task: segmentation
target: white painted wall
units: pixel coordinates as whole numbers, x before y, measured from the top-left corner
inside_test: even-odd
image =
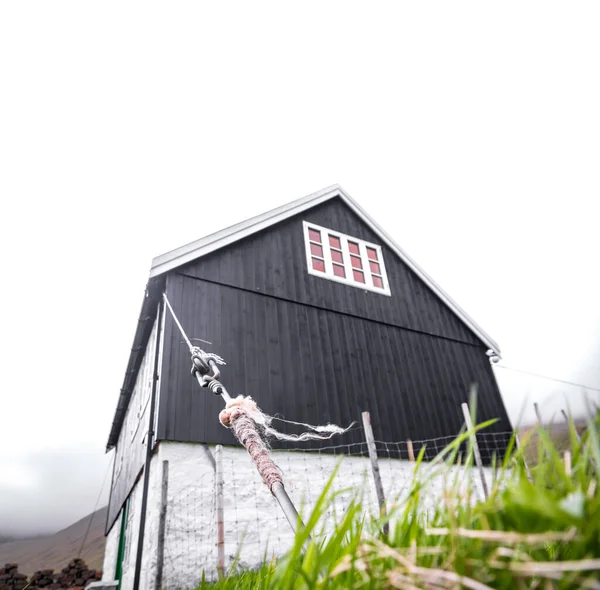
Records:
[[[129,590],[133,587],[133,583],[137,545],[141,512],[142,489],[143,479],[140,478],[132,490],[129,509],[128,520],[125,532],[126,538],[126,543],[123,561],[123,574],[121,590]]]
[[[140,581],[140,588],[151,590],[153,589],[156,575],[159,519],[161,496],[162,468],[161,452],[163,444],[160,444],[158,452],[153,457],[151,463],[147,504],[147,514],[146,518],[144,539],[143,558]],[[142,480],[138,485],[142,486]],[[123,588],[123,590],[129,590],[129,588]]]
[[[158,533],[163,460],[169,461],[168,501],[164,554],[163,589],[194,588],[201,578],[203,570],[208,579],[216,579],[217,543],[215,488],[215,472],[203,446],[199,444],[161,442],[151,462],[148,505],[140,588],[153,590],[157,564]],[[239,551],[240,567],[254,567],[260,564],[264,556],[281,555],[289,549],[293,540],[290,527],[274,497],[267,490],[245,450],[226,446],[223,450],[225,543],[226,567],[230,567]],[[283,473],[287,491],[302,514],[307,515],[341,457],[312,451],[284,452],[273,451],[272,456]],[[336,514],[342,515],[350,495],[355,491],[363,490],[366,508],[373,514],[379,513],[368,458],[347,456],[342,461],[333,488],[339,490],[349,487],[353,490],[339,496],[327,516],[325,533],[334,526]],[[412,477],[414,463],[380,457],[380,469],[386,496],[390,504],[401,497]],[[141,494],[143,479],[139,479],[132,493],[133,518],[130,523],[131,546],[124,560],[122,590],[132,590],[141,508]],[[114,576],[120,529],[120,517],[108,534],[105,557],[104,580],[110,580]],[[426,492],[430,507],[439,500],[443,481],[439,478],[433,481]],[[465,475],[473,480],[480,495],[482,486],[475,471]],[[486,469],[489,484],[492,474]],[[214,445],[209,449],[214,457]]]
[[[152,589],[156,574],[159,514],[161,494],[162,466],[160,459],[160,446],[159,453],[154,455],[151,462],[144,541],[143,559],[140,580],[140,588],[147,589]],[[128,539],[123,562],[123,576],[121,590],[132,590],[135,572],[135,563],[138,544],[142,502],[143,476],[135,484],[132,491],[128,526],[125,533]],[[122,510],[114,525],[107,536],[106,543],[103,574],[103,581],[113,580],[116,570],[121,521],[124,510]]]
[[[115,502],[119,504],[124,501],[133,486],[137,476],[144,465],[149,421],[150,402],[152,387],[153,364],[157,331],[157,323],[155,319],[154,324],[138,374],[120,434],[115,452],[115,466],[111,492],[111,503]],[[111,505],[108,510],[112,514],[115,507]]]
[[[169,486],[164,569],[164,588],[194,588],[204,571],[208,579],[216,578],[216,518],[214,488],[215,480],[214,471],[201,445],[177,443],[160,443],[160,460],[169,460]],[[290,528],[276,501],[267,490],[245,450],[225,447],[223,451],[225,540],[226,566],[231,566],[239,550],[239,565],[245,567],[257,566],[265,556],[280,555],[290,548],[293,538]],[[286,488],[291,498],[304,515],[312,507],[339,459],[335,456],[317,452],[273,452],[274,460],[283,471]],[[346,457],[342,462],[333,488],[338,490],[349,487],[355,490],[364,490],[366,507],[374,513],[378,512],[368,459],[360,457]],[[411,478],[414,465],[409,462],[382,458],[380,462],[381,473],[387,499],[391,502],[404,491]],[[335,518],[334,511],[341,515],[352,491],[338,497],[327,521],[327,531],[333,526]],[[427,491],[431,507],[440,496],[442,481],[438,478]],[[469,473],[478,489],[482,486],[474,473]],[[160,478],[153,480],[160,496]],[[487,478],[491,480],[491,473],[487,470]]]
[[[117,519],[106,538],[104,559],[103,564],[103,574],[102,581],[108,581],[113,580],[115,576],[118,551],[119,536],[121,523],[122,513]]]

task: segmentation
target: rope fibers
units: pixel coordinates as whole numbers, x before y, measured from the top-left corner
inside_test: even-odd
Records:
[[[280,418],[275,418],[261,411],[254,400],[249,396],[244,396],[240,395],[233,399],[226,404],[226,408],[222,410],[219,416],[220,421],[223,425],[228,426],[234,422],[242,413],[246,415],[261,427],[266,437],[272,437],[280,440],[293,442],[311,440],[326,440],[337,434],[343,434],[349,430],[355,423],[354,421],[346,428],[330,424],[316,426],[306,423],[291,421]],[[298,435],[292,434],[285,434],[272,427],[271,423],[273,419],[292,424],[306,427],[314,432],[308,431]]]

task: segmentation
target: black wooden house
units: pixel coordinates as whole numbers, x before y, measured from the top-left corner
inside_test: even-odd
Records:
[[[235,445],[232,433],[217,422],[223,400],[201,388],[190,372],[190,354],[170,314],[161,309],[164,291],[189,336],[212,342],[198,345],[225,358],[221,378],[231,394],[251,395],[266,413],[310,424],[333,423],[345,426],[359,419],[365,409],[371,413],[375,438],[382,441],[422,440],[456,435],[464,423],[460,404],[468,399],[470,385],[478,384],[477,420],[498,418],[491,430],[498,433],[512,430],[490,363],[490,355],[500,355],[499,346],[426,274],[342,188],[336,185],[154,258],[125,378],[106,448],[118,448],[106,531],[111,529],[144,466],[148,441],[154,447],[161,441]],[[130,404],[142,370],[146,371],[147,394],[136,405],[135,416]],[[343,443],[363,442],[363,435],[358,428],[343,435]],[[138,435],[144,451],[130,449],[131,443]],[[128,412],[132,435],[123,436]]]

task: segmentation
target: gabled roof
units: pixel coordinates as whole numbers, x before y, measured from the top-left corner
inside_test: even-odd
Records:
[[[107,445],[107,451],[116,446],[148,338],[151,330],[166,273],[199,258],[311,208],[334,198],[339,198],[375,232],[383,242],[413,270],[423,281],[490,350],[500,357],[499,346],[433,279],[374,221],[342,187],[336,184],[317,192],[219,231],[156,257],[152,261],[150,275],[138,321],[133,344],[125,376]]]
[[[310,195],[295,200],[289,203],[219,231],[154,258],[151,266],[150,277],[153,278],[190,262],[273,225],[331,199],[338,197],[375,232],[386,245],[399,256],[484,344],[500,356],[499,346],[435,281],[394,241],[342,187],[336,184]]]

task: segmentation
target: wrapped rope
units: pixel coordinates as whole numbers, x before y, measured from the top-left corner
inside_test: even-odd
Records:
[[[231,428],[239,441],[246,449],[255,464],[258,471],[271,493],[273,493],[273,484],[278,483],[283,484],[283,480],[278,470],[270,456],[263,439],[258,431],[256,424],[248,415],[244,408],[238,406],[228,410],[228,409],[221,411],[219,418],[223,425]]]
[[[317,426],[295,422],[290,423],[305,426],[317,432],[326,434],[314,434],[310,432],[305,432],[299,435],[290,435],[279,432],[270,426],[272,417],[262,412],[251,397],[240,396],[227,402],[225,409],[220,412],[219,419],[222,425],[232,429],[237,439],[247,450],[255,464],[264,482],[273,494],[273,484],[278,483],[283,484],[283,480],[268,451],[266,436],[274,436],[280,440],[293,441],[315,439],[327,439],[334,435],[347,431],[352,425],[345,429],[335,425]]]
[[[346,429],[333,425],[317,426],[275,418],[263,413],[252,398],[242,396],[232,399],[220,380],[220,371],[217,365],[225,363],[221,357],[212,353],[207,353],[192,345],[176,315],[165,292],[163,298],[190,351],[192,362],[192,373],[196,378],[201,387],[206,387],[214,393],[221,396],[226,403],[226,408],[220,412],[219,419],[224,426],[231,428],[239,442],[245,447],[255,464],[264,482],[277,500],[293,531],[297,533],[298,527],[305,527],[293,503],[286,492],[280,472],[269,455],[267,437],[274,437],[280,440],[291,441],[301,441],[315,439],[327,439],[336,434],[342,434],[351,428],[354,422]],[[313,432],[305,432],[299,435],[290,435],[282,433],[271,427],[272,419],[306,427]],[[310,542],[310,534],[305,542]]]

